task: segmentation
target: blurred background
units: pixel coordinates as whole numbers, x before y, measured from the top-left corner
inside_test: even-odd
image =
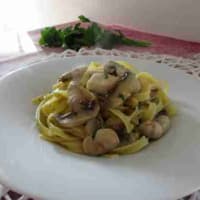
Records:
[[[200,0],[122,0],[27,0],[19,0],[15,1],[11,0],[1,0],[0,13],[0,32],[19,30],[28,30],[38,28],[49,25],[53,25],[63,23],[77,19],[78,15],[82,14],[103,23],[112,23],[123,24],[127,26],[130,26],[143,31],[166,35],[187,40],[200,41],[200,24],[199,22],[200,14],[199,10],[200,6]]]
[[[163,35],[191,41],[200,42],[200,24],[199,22],[200,14],[199,10],[200,6],[200,0],[118,0],[16,0],[0,0],[1,4],[0,9],[0,62],[14,56],[18,56],[20,52],[33,53],[37,51],[30,38],[27,33],[27,31],[37,29],[42,27],[55,25],[65,23],[71,21],[76,20],[78,16],[82,14],[101,23],[108,24],[121,24],[141,31]]]

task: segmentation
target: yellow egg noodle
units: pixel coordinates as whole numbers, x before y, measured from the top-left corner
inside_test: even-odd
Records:
[[[58,82],[54,84],[50,93],[34,98],[33,103],[37,105],[36,116],[37,125],[42,139],[61,145],[68,150],[76,153],[92,155],[98,156],[103,155],[106,157],[114,157],[118,155],[131,154],[140,151],[154,140],[159,138],[168,128],[168,124],[162,125],[163,122],[168,123],[171,118],[176,114],[176,109],[167,95],[169,87],[166,81],[157,79],[147,72],[141,72],[130,64],[124,61],[109,62],[111,63],[104,64],[93,62],[81,70],[81,74],[73,71],[62,75]],[[92,111],[94,104],[96,102],[96,108]],[[75,98],[82,98],[81,102]],[[130,77],[135,80],[127,80]],[[84,99],[79,95],[85,95]],[[135,86],[131,85],[124,85],[129,84],[135,84]],[[101,105],[103,101],[105,104]]]

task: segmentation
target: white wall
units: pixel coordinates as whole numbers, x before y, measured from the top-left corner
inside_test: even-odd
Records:
[[[95,20],[105,23],[119,23],[139,29],[144,31],[167,35],[194,41],[200,41],[200,0],[27,0],[19,0],[15,1],[11,0],[2,1],[0,9],[0,29],[5,26],[25,29],[30,29],[62,23],[76,19],[78,15],[83,14]]]
[[[94,17],[94,19],[102,21],[108,23],[120,23],[150,32],[158,33],[180,38],[197,41],[200,41],[200,0],[88,0],[80,6],[84,14],[84,12],[90,17]],[[84,2],[81,0],[73,0],[79,2]]]

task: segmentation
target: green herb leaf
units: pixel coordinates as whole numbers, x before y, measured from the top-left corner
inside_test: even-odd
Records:
[[[133,39],[123,37],[122,40],[122,44],[128,45],[131,46],[143,47],[147,47],[151,45],[151,43],[147,41],[131,40]]]
[[[75,30],[79,30],[80,28],[81,23],[76,23],[78,24],[75,24],[74,28]]]
[[[39,41],[39,44],[42,45],[52,47],[60,47],[62,44],[62,40],[61,31],[57,30],[55,29],[57,28],[51,27],[46,27],[48,28],[44,28],[41,32],[41,37]]]
[[[105,31],[102,31],[101,35],[99,35],[97,42],[96,40],[96,45],[102,48],[107,49],[111,49],[116,45],[120,44],[121,43],[121,39],[118,35],[111,31],[103,30]]]
[[[78,50],[82,47],[85,46],[89,47],[94,46],[98,46],[105,49],[111,49],[117,45],[125,45],[143,47],[147,47],[151,44],[149,42],[145,41],[134,40],[126,37],[121,31],[117,30],[113,31],[104,29],[101,26],[94,22],[92,22],[87,18],[82,15],[78,17],[81,21],[82,22],[91,22],[87,28],[85,28],[81,27],[81,23],[77,23],[73,26],[69,26],[64,29],[57,29],[54,27],[50,27],[44,28],[41,32],[41,36],[39,42],[39,44],[43,46],[54,47],[60,47]]]
[[[93,23],[85,30],[84,37],[84,41],[87,46],[91,46],[95,45],[97,41],[98,41],[101,36],[102,32],[102,29],[97,25],[99,24]]]
[[[87,18],[83,15],[81,15],[77,18],[79,18],[81,22],[90,22],[90,19]]]
[[[122,99],[122,101],[125,101],[125,98],[123,94],[119,94],[118,97]]]

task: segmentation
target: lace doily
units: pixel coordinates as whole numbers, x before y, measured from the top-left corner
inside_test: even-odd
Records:
[[[200,53],[192,56],[188,58],[178,57],[170,55],[160,54],[152,54],[148,52],[141,53],[141,52],[128,51],[116,50],[117,49],[107,50],[99,48],[91,49],[82,48],[77,52],[73,50],[67,50],[61,53],[53,53],[48,56],[43,56],[36,59],[33,60],[35,61],[30,61],[30,60],[26,63],[25,64],[41,62],[41,61],[54,59],[58,57],[61,58],[76,56],[81,55],[99,55],[122,56],[132,58],[136,58],[140,59],[153,61],[157,63],[162,63],[166,64],[170,67],[179,69],[191,75],[196,78],[200,79]]]
[[[83,48],[78,51],[78,52],[71,50],[67,50],[61,53],[53,53],[47,56],[40,56],[36,58],[33,59],[35,60],[27,60],[24,64],[24,65],[36,63],[45,61],[57,58],[62,58],[83,55],[103,55],[118,56],[122,56],[132,58],[136,58],[140,59],[153,61],[157,63],[162,63],[166,64],[170,67],[179,69],[189,74],[198,79],[200,79],[200,54],[193,55],[192,57],[188,58],[178,57],[169,55],[159,54],[152,54],[147,52],[143,53],[141,53],[130,51],[123,51],[114,49],[112,50],[105,50],[100,48],[90,49]],[[20,196],[18,197],[13,198],[12,191],[10,191],[10,189],[0,185],[0,196],[1,200],[28,200],[29,198],[23,195],[16,194],[15,196]],[[198,191],[184,198],[178,200],[200,200],[200,191]]]

